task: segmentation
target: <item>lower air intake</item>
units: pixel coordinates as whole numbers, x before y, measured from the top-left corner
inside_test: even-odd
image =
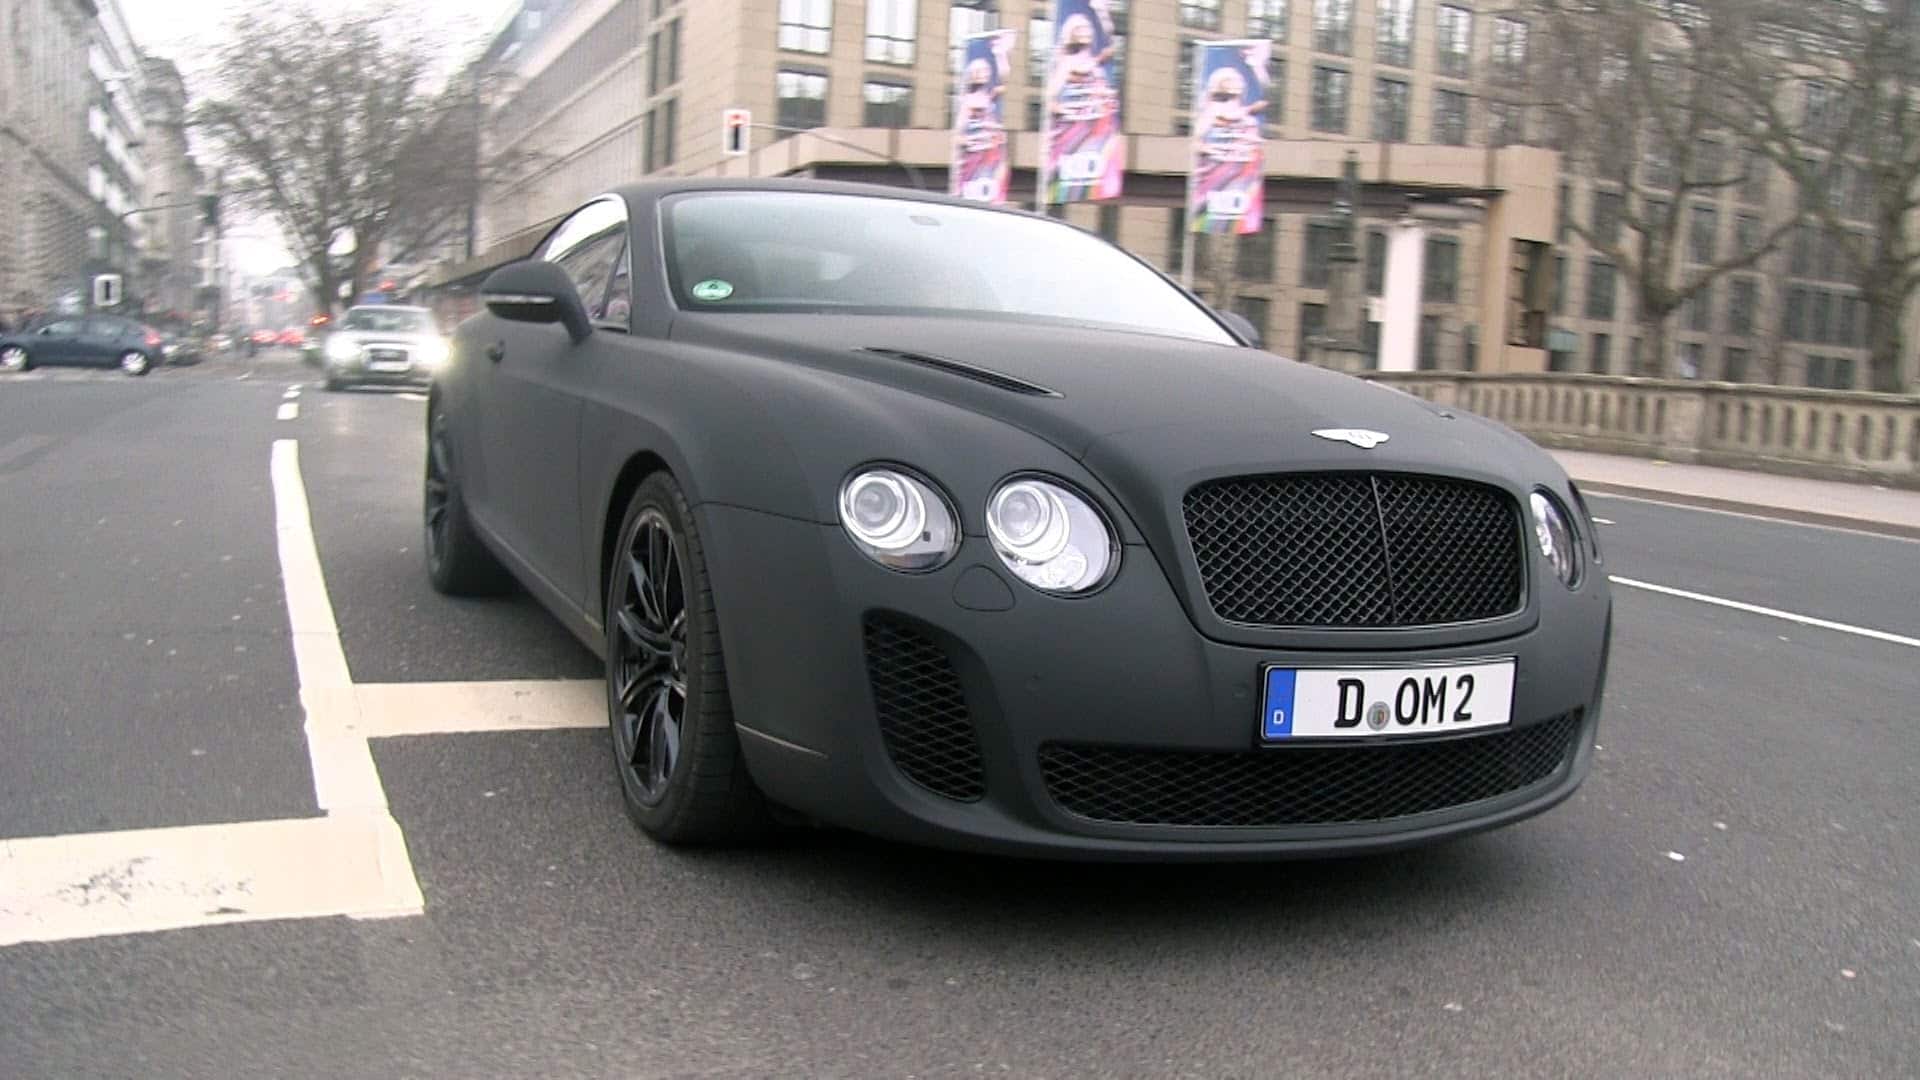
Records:
[[[864,638],[867,669],[884,744],[894,764],[913,782],[938,795],[958,801],[976,801],[985,794],[984,772],[978,740],[958,677],[943,648],[906,621],[875,613],[864,620]]]

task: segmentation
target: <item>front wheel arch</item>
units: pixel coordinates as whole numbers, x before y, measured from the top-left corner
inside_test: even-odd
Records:
[[[598,615],[603,618],[607,615],[606,607],[614,556],[625,514],[635,492],[648,477],[660,473],[680,483],[665,460],[651,451],[641,451],[632,455],[622,466],[603,506],[597,577],[595,583],[599,604]]]

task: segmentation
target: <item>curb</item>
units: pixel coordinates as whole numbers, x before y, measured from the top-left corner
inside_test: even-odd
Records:
[[[1664,490],[1580,479],[1575,476],[1574,481],[1583,492],[1604,495],[1615,495],[1711,510],[1718,510],[1790,522],[1851,530],[1903,539],[1920,541],[1920,526],[1727,499],[1673,492]]]

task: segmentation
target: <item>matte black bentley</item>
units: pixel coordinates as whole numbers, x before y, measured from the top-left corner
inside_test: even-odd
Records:
[[[1257,350],[1244,324],[1217,314],[1124,251],[1059,221],[893,190],[807,182],[670,181],[622,187],[565,218],[527,259],[496,270],[431,391],[425,504],[429,574],[442,591],[480,593],[515,577],[604,658],[612,748],[628,810],[645,831],[667,842],[734,842],[787,815],[914,841],[1025,854],[1168,858],[1272,857],[1385,849],[1513,822],[1565,800],[1589,770],[1610,635],[1611,602],[1589,516],[1561,468],[1522,437],[1474,416]]]

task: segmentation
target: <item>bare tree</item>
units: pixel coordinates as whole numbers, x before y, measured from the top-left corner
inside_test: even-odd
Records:
[[[1567,215],[1567,226],[1612,265],[1627,287],[1646,344],[1640,363],[1644,372],[1671,376],[1677,367],[1668,335],[1673,314],[1728,273],[1750,268],[1776,248],[1793,227],[1792,220],[1774,223],[1741,245],[1693,244],[1693,231],[1701,222],[1718,226],[1711,200],[1745,181],[1746,159],[1735,132],[1725,125],[1722,105],[1739,43],[1722,38],[1706,7],[1677,0],[1529,0],[1517,9],[1537,33],[1533,47],[1515,49],[1500,40],[1508,31],[1496,25],[1491,95],[1499,106],[1530,105],[1539,113],[1551,144],[1571,155],[1595,181],[1593,213]]]
[[[1920,12],[1911,0],[1742,0],[1725,5],[1727,29],[1748,44],[1735,58],[1739,69],[1729,83],[1740,95],[1728,103],[1727,122],[1745,126],[1753,143],[1797,184],[1801,212],[1824,231],[1826,242],[1838,246],[1847,273],[1865,304],[1869,388],[1901,391],[1902,314],[1920,287],[1920,103]]]
[[[429,86],[435,49],[391,18],[355,15],[325,16],[298,4],[244,23],[221,54],[215,73],[217,95],[197,106],[196,121],[232,164],[235,182],[273,216],[296,251],[317,304],[331,311],[344,284],[356,296],[377,267],[383,245],[395,232],[409,194],[435,182],[451,187],[464,183],[460,161],[433,156],[450,99]]]

